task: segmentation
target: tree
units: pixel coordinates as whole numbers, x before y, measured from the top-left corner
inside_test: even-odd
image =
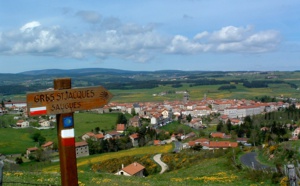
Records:
[[[46,138],[44,136],[40,135],[38,138],[38,142],[40,146],[46,142]]]
[[[187,115],[189,116],[186,116],[187,121],[190,122],[191,122],[192,118],[191,114]]]
[[[232,127],[231,121],[228,119],[226,123],[226,127],[229,132],[231,131]]]
[[[217,126],[216,130],[219,132],[222,130],[223,125],[222,121],[220,121]]]
[[[191,148],[196,151],[200,151],[202,149],[202,145],[200,144],[196,144],[198,145],[195,145]]]
[[[2,108],[6,107],[5,106],[4,99],[2,99],[1,104]]]
[[[131,111],[131,115],[135,116],[136,114],[135,108],[132,108]]]
[[[36,161],[40,162],[49,160],[51,156],[51,150],[47,150],[39,149],[36,151],[36,158],[35,156]]]
[[[89,153],[90,155],[100,153],[101,151],[101,147],[99,143],[99,142],[93,140],[89,138],[88,138],[86,142],[88,143],[89,149]]]
[[[22,157],[17,157],[15,160],[16,164],[22,164],[23,162],[23,161]]]
[[[95,133],[99,134],[98,133],[100,132],[100,128],[98,127],[95,128]]]
[[[36,132],[32,134],[31,137],[32,138],[34,142],[38,142],[38,140],[41,135],[39,132]]]
[[[116,124],[127,124],[127,120],[126,116],[122,113],[119,113],[117,119]]]

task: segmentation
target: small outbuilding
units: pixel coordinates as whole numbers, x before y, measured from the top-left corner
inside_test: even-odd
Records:
[[[143,172],[144,174],[145,167],[142,165],[136,162],[133,163],[125,167],[124,168],[122,164],[122,169],[115,174],[116,175],[133,176],[138,176],[142,177],[144,176]]]

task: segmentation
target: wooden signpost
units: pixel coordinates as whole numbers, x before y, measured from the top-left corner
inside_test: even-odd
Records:
[[[77,165],[76,158],[75,145],[74,122],[73,115],[74,111],[87,110],[98,108],[108,103],[113,96],[111,93],[101,86],[84,88],[77,88],[71,89],[71,79],[69,78],[54,79],[54,91],[50,91],[31,93],[27,93],[27,105],[28,115],[31,116],[47,115],[56,114],[57,126],[58,145],[60,158],[61,182],[63,186],[73,186],[78,185]]]

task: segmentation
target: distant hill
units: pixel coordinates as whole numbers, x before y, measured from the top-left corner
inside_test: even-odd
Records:
[[[17,74],[28,75],[58,75],[65,74],[63,75],[76,74],[86,74],[101,73],[108,74],[106,73],[113,74],[129,74],[134,72],[135,71],[121,70],[115,69],[97,68],[83,68],[81,69],[71,69],[67,70],[59,69],[49,69],[39,70],[27,71],[19,73]]]

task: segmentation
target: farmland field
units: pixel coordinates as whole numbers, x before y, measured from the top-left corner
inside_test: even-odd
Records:
[[[57,142],[57,133],[56,129],[39,130],[32,128],[19,129],[7,128],[0,128],[0,134],[1,138],[0,143],[0,153],[4,154],[8,154],[25,153],[27,148],[37,146],[37,143],[33,141],[30,137],[32,133],[38,132],[42,133],[40,134],[45,137],[47,141],[52,141]],[[80,140],[78,137],[82,136],[84,133],[89,132],[97,127],[98,127],[102,130],[108,131],[112,129],[115,125],[117,118],[117,113],[106,114],[84,113],[75,113],[74,116],[75,130],[76,140]]]

